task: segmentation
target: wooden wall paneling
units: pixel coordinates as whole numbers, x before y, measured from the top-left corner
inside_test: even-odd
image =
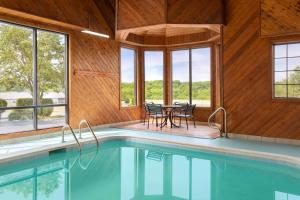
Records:
[[[117,28],[118,30],[144,26],[157,24],[161,24],[165,23],[165,1],[163,0],[138,0],[140,1],[134,0],[117,0],[118,5],[117,18]]]
[[[230,132],[237,133],[260,136],[296,139],[300,139],[299,133],[300,129],[299,119],[300,105],[299,101],[292,102],[288,100],[284,101],[278,101],[272,98],[272,55],[271,50],[272,42],[269,38],[260,38],[260,11],[259,0],[248,1],[240,0],[228,0],[226,3],[226,10],[228,22],[227,26],[224,26],[223,33],[223,73],[224,83],[223,85],[224,105],[228,113],[228,128]]]
[[[300,4],[299,0],[260,0],[261,12],[261,36],[273,36],[293,34],[300,34]]]
[[[114,35],[115,34],[116,22],[116,0],[93,0],[95,4],[98,9],[102,14],[105,20],[109,26],[111,31]]]
[[[105,17],[103,16],[101,11],[98,7],[94,0],[90,0],[88,10],[89,8],[89,30],[92,31],[109,35],[111,39],[113,39],[115,35],[115,30],[110,28],[115,25],[113,24],[108,24],[112,22],[111,21],[107,21]]]
[[[90,0],[83,0],[79,1],[69,0],[45,0],[37,2],[36,0],[25,0],[27,1],[19,0],[0,0],[0,8],[4,8],[29,14],[36,16],[54,20],[82,27],[88,27],[89,18],[87,6],[88,6]]]
[[[204,0],[167,0],[167,23],[174,24],[224,24],[224,5],[222,0],[208,0],[210,1]]]
[[[91,76],[82,76],[77,74],[71,76],[71,92],[72,96],[70,108],[71,123],[75,128],[82,117],[89,120],[93,125],[111,123],[123,121],[136,120],[140,119],[141,111],[139,106],[129,109],[120,109],[119,94],[120,85],[119,76],[113,76],[105,77],[94,74]],[[101,39],[97,37],[87,35],[80,33],[75,33],[72,38],[72,62],[74,67],[82,71],[90,71],[115,74],[119,74],[119,43],[111,40]]]

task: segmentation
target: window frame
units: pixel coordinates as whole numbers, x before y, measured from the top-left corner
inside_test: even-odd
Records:
[[[288,54],[288,45],[291,44],[299,44],[300,46],[300,39],[294,40],[286,39],[288,40],[281,40],[277,41],[277,40],[272,41],[271,50],[271,66],[272,64],[271,73],[272,80],[271,82],[272,100],[277,101],[296,101],[296,102],[300,101],[300,97],[289,97],[288,92],[288,86],[291,85],[296,85],[300,86],[300,84],[288,84],[288,82],[285,84],[275,84],[275,72],[276,74],[275,67],[275,60],[278,59],[286,59],[286,70],[280,72],[285,72],[288,79],[288,72],[291,71],[300,71],[300,70],[288,70],[288,59],[291,58],[300,58],[300,56],[289,57]],[[275,58],[275,46],[277,45],[287,45],[286,53],[286,57]],[[277,85],[287,86],[286,87],[286,96],[284,97],[276,97],[275,92],[276,92],[275,87]]]
[[[32,99],[33,101],[33,105],[27,106],[4,107],[0,108],[1,111],[13,110],[26,109],[33,109],[33,129],[31,130],[18,131],[14,132],[3,133],[2,135],[11,134],[21,132],[29,132],[42,130],[53,129],[57,128],[62,127],[61,125],[53,126],[54,127],[40,128],[38,126],[38,109],[42,108],[57,107],[65,107],[65,123],[69,123],[69,34],[62,32],[55,31],[34,26],[30,25],[26,25],[13,22],[6,21],[1,19],[0,22],[4,24],[20,27],[32,30],[32,50],[33,62],[32,66],[33,70],[33,95]],[[58,103],[60,104],[46,104],[38,105],[36,99],[37,101],[38,83],[38,59],[37,55],[38,53],[37,42],[38,44],[37,37],[37,31],[42,31],[47,32],[64,35],[65,40],[64,51],[64,59],[65,57],[64,66],[64,82],[65,104]]]
[[[138,65],[138,49],[135,47],[130,45],[124,44],[120,44],[119,47],[119,108],[120,110],[125,109],[134,109],[138,107],[138,92],[137,81],[138,83],[137,77],[138,71],[137,73]],[[122,73],[121,56],[121,49],[123,48],[132,50],[135,52],[134,57],[134,99],[135,105],[129,106],[122,106],[122,94],[121,90],[122,80]]]
[[[143,91],[143,100],[144,104],[146,100],[145,87],[145,81],[146,83],[145,76],[146,66],[145,63],[145,52],[162,52],[163,54],[163,98],[162,100],[164,105],[166,101],[166,98],[167,94],[165,89],[166,89],[165,81],[166,79],[166,53],[165,49],[161,48],[146,48],[144,49],[143,50],[143,86],[144,84]]]
[[[210,106],[208,107],[202,107],[198,106],[196,107],[197,109],[206,110],[210,110],[213,108],[214,92],[213,84],[214,80],[214,54],[213,45],[211,44],[201,44],[203,45],[198,45],[182,47],[177,47],[168,49],[169,54],[170,76],[170,82],[169,80],[170,88],[170,103],[173,103],[173,75],[172,56],[172,52],[174,51],[187,50],[189,51],[189,98],[188,103],[193,104],[192,93],[192,50],[194,49],[209,48],[210,50]]]

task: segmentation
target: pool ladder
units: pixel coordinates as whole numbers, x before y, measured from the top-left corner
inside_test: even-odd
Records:
[[[87,126],[92,134],[96,142],[98,148],[99,144],[99,142],[93,130],[90,125],[90,123],[86,120],[84,119],[80,121],[79,125],[79,139],[77,137],[72,128],[69,124],[65,124],[62,129],[62,143],[66,142],[65,141],[65,133],[68,128],[71,132],[73,137],[77,144],[79,148],[80,149],[81,149],[81,145],[79,141],[80,138],[81,140],[82,138],[82,127],[84,124],[87,125]]]
[[[93,128],[92,130],[90,123],[86,120],[84,119],[80,121],[79,126],[79,139],[82,139],[82,125],[86,124],[93,136],[97,144],[97,146],[99,146],[99,142],[93,130]]]
[[[81,148],[81,147],[80,143],[75,134],[72,128],[69,124],[65,124],[62,128],[62,143],[66,142],[65,141],[65,132],[68,128],[70,130],[73,136],[73,137],[75,140],[80,150]]]
[[[227,113],[225,109],[226,108],[220,107],[214,111],[210,116],[208,119],[208,126],[211,128],[218,129],[220,133],[220,135],[222,138],[224,134],[226,138],[228,138],[227,127]],[[219,112],[223,112],[223,116],[224,124],[223,129],[222,131],[222,126],[220,127],[216,125],[216,124],[212,122],[212,118],[213,120],[218,112],[219,114]]]

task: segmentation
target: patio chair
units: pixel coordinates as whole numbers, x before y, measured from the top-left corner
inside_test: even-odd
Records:
[[[144,106],[144,108],[145,112],[143,122],[145,126],[145,124],[147,116],[149,116],[149,113],[147,105],[150,104],[155,104],[152,102],[146,103],[145,101]],[[153,124],[153,119],[152,122]]]
[[[165,114],[162,108],[162,105],[160,104],[147,104],[148,114],[148,130],[149,128],[149,120],[152,116],[156,121],[156,127],[158,127],[158,120],[159,118],[161,120],[160,124],[160,129],[162,129],[162,125],[163,121],[162,120],[167,120],[168,115]]]
[[[175,108],[174,109],[172,115],[173,116],[177,116],[175,115],[182,114],[183,114],[186,109],[186,108],[188,105],[188,103],[186,103],[174,102],[173,105],[179,106],[181,107]],[[176,122],[176,118],[174,117],[173,117],[173,121],[174,123]]]
[[[179,114],[176,114],[173,116],[179,118],[180,121],[179,126],[181,126],[181,122],[182,118],[185,118],[187,129],[188,131],[188,119],[192,119],[194,124],[195,129],[196,127],[196,125],[194,115],[195,110],[196,106],[197,105],[193,105],[187,104],[186,108]]]

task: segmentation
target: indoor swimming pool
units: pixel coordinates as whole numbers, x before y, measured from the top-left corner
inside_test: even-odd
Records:
[[[57,150],[44,155],[37,156],[0,165],[0,200],[7,200],[111,200],[167,200],[171,199],[178,200],[188,199],[195,200],[300,200],[300,169],[289,165],[285,165],[269,161],[246,158],[219,153],[207,152],[175,146],[168,146],[154,143],[138,142],[123,140],[112,140],[101,143],[98,150],[94,145],[89,145],[83,148],[81,153],[77,148]]]

